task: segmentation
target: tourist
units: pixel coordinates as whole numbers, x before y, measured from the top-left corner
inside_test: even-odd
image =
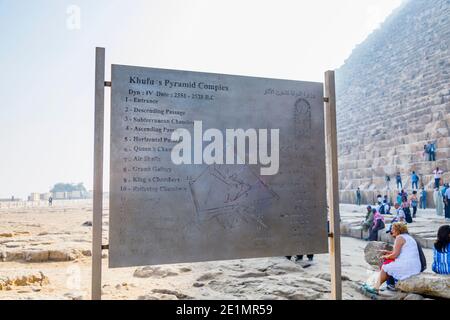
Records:
[[[314,255],[315,254],[307,254],[308,261],[311,262],[313,261]],[[297,255],[297,261],[300,260],[300,261],[303,260],[303,255]]]
[[[378,194],[377,197],[377,204],[380,205],[382,204],[382,199],[383,201],[382,195]]]
[[[408,197],[408,193],[404,190],[402,188],[401,192],[402,198],[407,198]]]
[[[53,200],[51,196],[50,196],[48,200],[48,201],[49,206],[53,206],[52,205]]]
[[[440,184],[441,176],[442,178],[443,171],[438,168],[440,167],[438,167],[433,171],[435,182],[434,188],[435,186],[435,188],[439,188]]]
[[[446,221],[450,221],[450,189],[447,184],[447,187],[444,195],[443,202],[444,200],[445,213],[445,217]]]
[[[413,221],[411,214],[410,208],[410,204],[407,197],[403,196],[402,197],[402,204],[401,206],[405,214],[405,219],[407,223],[412,223]]]
[[[386,186],[386,190],[390,190],[390,177],[391,176],[387,175],[385,177]]]
[[[420,208],[422,209],[426,209],[427,197],[427,193],[424,186],[423,188],[422,186],[422,190],[420,196]]]
[[[447,183],[443,185],[440,189],[441,189],[442,197],[444,197],[447,189],[448,189],[449,184]]]
[[[358,206],[362,205],[361,204],[361,192],[359,187],[358,186],[356,193],[356,201]]]
[[[429,144],[429,160],[432,161],[436,161],[436,147],[435,142],[433,142]]]
[[[413,193],[410,199],[411,206],[413,209],[413,218],[415,218],[417,213],[418,202],[417,191],[413,191]]]
[[[392,219],[391,223],[387,229],[386,233],[391,233],[392,225],[397,222],[406,223],[405,218],[405,214],[403,210],[400,206],[400,205],[396,203],[394,206],[396,213],[395,217]]]
[[[378,212],[383,215],[387,215],[391,214],[390,211],[390,205],[388,203],[387,199],[384,199],[382,203],[380,204],[378,208]]]
[[[303,255],[296,255],[295,258],[295,262],[302,261],[303,259]],[[308,254],[307,257],[310,262],[312,262],[313,261],[314,255],[312,254]],[[289,260],[291,260],[292,256],[287,256],[285,257]]]
[[[397,188],[398,190],[402,189],[402,181],[400,172],[398,172],[396,176],[396,182]]]
[[[386,195],[386,199],[383,201],[385,208],[385,214],[390,215],[391,215],[390,208],[391,210],[391,204],[388,202],[387,197]]]
[[[367,206],[367,211],[365,219],[362,223],[362,227],[364,231],[369,231],[372,225],[374,220],[374,216],[372,211],[372,207],[371,206]]]
[[[400,191],[397,195],[396,199],[396,203],[399,205],[403,204],[402,203],[402,194]]]
[[[418,189],[418,185],[419,177],[415,172],[416,171],[413,171],[411,176],[412,186],[413,191],[414,189]]]
[[[444,225],[439,228],[437,235],[437,240],[434,245],[433,250],[433,261],[432,268],[433,272],[439,274],[450,275],[450,225]]]
[[[394,208],[396,209],[396,215],[392,221],[392,223],[399,222],[406,223],[405,218],[406,217],[404,211],[400,205],[396,204],[395,204]]]
[[[434,191],[433,195],[433,199],[435,204],[436,210],[436,214],[439,216],[444,216],[444,209],[443,196],[441,191],[439,188],[435,188]]]
[[[384,217],[374,208],[373,210],[372,208],[373,218],[373,222],[372,226],[370,230],[369,239],[369,241],[378,241],[378,232],[383,229],[385,228]]]
[[[422,160],[427,161],[429,161],[429,144],[425,144],[427,145],[424,145],[424,149],[423,154],[424,159]]]
[[[386,251],[388,252],[381,258],[387,260],[394,260],[393,262],[383,265],[379,276],[379,280],[375,289],[379,290],[380,286],[391,277],[396,281],[401,281],[418,274],[422,271],[423,267],[420,257],[419,247],[415,239],[410,236],[406,224],[397,222],[392,225],[391,234],[395,239],[393,252]]]

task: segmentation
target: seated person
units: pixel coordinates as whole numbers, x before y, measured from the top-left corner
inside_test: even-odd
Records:
[[[370,230],[370,229],[372,226],[374,218],[371,205],[366,207],[367,211],[365,219],[362,223],[363,230],[366,231]]]
[[[385,215],[390,215],[390,207],[387,201],[388,200],[383,200],[383,203],[380,204],[377,209],[380,214]]]
[[[396,214],[392,221],[390,227],[387,229],[386,233],[391,233],[392,224],[396,223],[397,222],[406,223],[405,218],[406,216],[403,210],[397,202],[394,206],[396,210]]]
[[[438,273],[436,274],[450,275],[450,225],[444,225],[439,228],[437,235],[437,240],[434,245],[433,252],[433,261],[432,268],[433,272]]]
[[[384,219],[384,218],[375,208],[372,210],[373,214],[373,224],[370,230],[369,239],[369,241],[378,241],[378,232],[383,229],[385,228]]]
[[[386,252],[387,254],[381,257],[385,260],[395,260],[388,264],[384,264],[381,269],[377,286],[374,290],[379,290],[380,286],[391,277],[393,277],[394,281],[404,280],[421,272],[422,266],[419,254],[418,246],[416,240],[408,234],[408,229],[406,224],[397,222],[392,225],[392,234],[395,239],[394,248],[393,252]]]

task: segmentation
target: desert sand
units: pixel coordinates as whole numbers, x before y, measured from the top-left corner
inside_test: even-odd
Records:
[[[52,207],[42,206],[26,208],[1,208],[0,213],[0,272],[0,299],[90,299],[91,242],[92,201],[76,201],[56,202]],[[283,257],[221,261],[112,269],[108,268],[107,250],[104,250],[102,287],[103,299],[297,299],[330,299],[329,255],[316,255],[313,262],[309,263],[305,256],[303,262],[289,261]],[[356,239],[343,237],[341,241],[342,249],[343,299],[369,299],[359,292],[360,286],[373,271],[364,259],[364,249],[366,242]],[[108,209],[106,200],[104,211],[104,243],[108,242]],[[427,258],[431,260],[431,250],[425,249]]]

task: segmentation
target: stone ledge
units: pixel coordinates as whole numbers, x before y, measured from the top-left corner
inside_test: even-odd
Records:
[[[403,281],[399,281],[395,287],[404,292],[411,293],[433,297],[441,298],[450,299],[450,275],[442,275],[434,274],[423,273],[411,277]]]

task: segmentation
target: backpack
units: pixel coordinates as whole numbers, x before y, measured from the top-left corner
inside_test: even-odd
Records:
[[[427,266],[426,258],[423,251],[421,244],[415,239],[413,240],[415,240],[417,244],[418,250],[421,266],[421,272],[424,272],[426,270]]]
[[[386,214],[385,209],[385,208],[384,204],[381,204],[379,209],[379,213],[382,215]]]

